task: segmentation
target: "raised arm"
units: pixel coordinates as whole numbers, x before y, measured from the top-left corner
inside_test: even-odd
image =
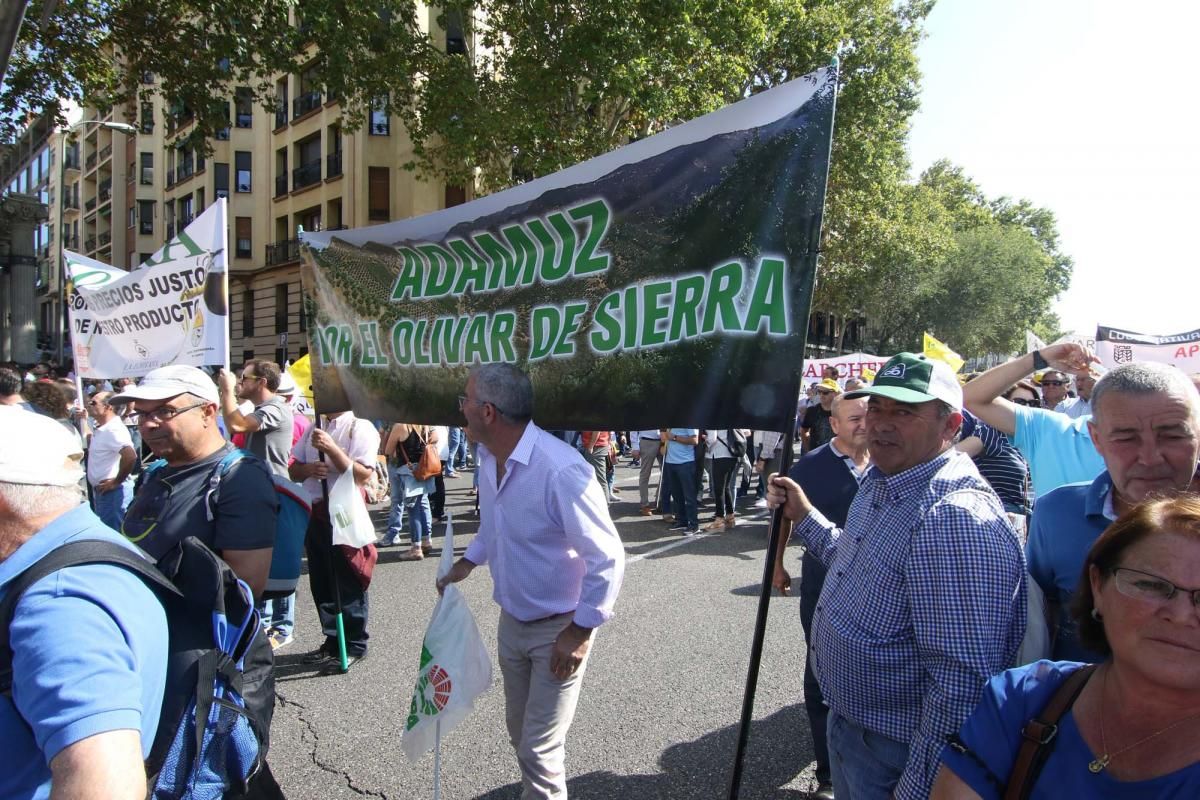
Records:
[[[1008,435],[1014,435],[1016,427],[1016,417],[1012,403],[1000,396],[1011,386],[1036,370],[1040,365],[1035,365],[1035,353],[1028,353],[984,372],[964,386],[964,403],[969,410],[990,426]],[[1084,373],[1095,359],[1082,345],[1066,342],[1049,346],[1038,351],[1047,366],[1071,374]]]

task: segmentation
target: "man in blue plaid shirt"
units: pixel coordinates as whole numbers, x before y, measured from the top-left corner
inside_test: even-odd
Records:
[[[948,366],[920,355],[900,353],[884,366],[871,386],[846,394],[847,398],[868,396],[868,445],[873,463],[860,485],[844,529],[837,528],[810,504],[798,484],[777,474],[769,481],[768,503],[794,522],[793,532],[829,570],[813,620],[812,663],[829,709],[828,736],[835,796],[847,800],[924,799],[930,792],[946,735],[957,731],[977,702],[986,679],[1010,666],[1024,633],[1026,616],[1025,568],[1021,548],[998,497],[980,475],[969,457],[951,448],[961,424],[962,390]]]

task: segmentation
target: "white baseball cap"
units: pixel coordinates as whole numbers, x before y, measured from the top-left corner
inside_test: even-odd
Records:
[[[28,485],[73,486],[79,483],[83,476],[81,462],[83,454],[80,437],[67,431],[62,423],[38,413],[11,406],[0,406],[0,482]]]
[[[207,373],[194,366],[180,365],[173,365],[153,370],[145,375],[136,387],[128,387],[109,399],[109,403],[122,404],[137,400],[166,400],[184,393],[192,394],[212,404],[219,404],[219,397],[216,385]]]

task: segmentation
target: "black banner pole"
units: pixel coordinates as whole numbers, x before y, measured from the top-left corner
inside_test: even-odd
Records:
[[[729,796],[730,800],[736,800],[739,796],[745,753],[748,744],[761,659],[772,586],[775,558],[780,538],[783,534],[784,519],[782,507],[773,513],[756,617],[747,678],[743,701],[737,746]],[[786,474],[791,465],[794,440],[795,416],[785,430],[779,474]],[[764,482],[770,476],[764,475]]]

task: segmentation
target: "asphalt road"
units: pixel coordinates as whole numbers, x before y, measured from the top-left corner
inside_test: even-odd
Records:
[[[684,539],[658,519],[638,516],[636,471],[623,460],[616,476],[622,499],[611,506],[629,560],[615,618],[599,630],[566,750],[570,797],[624,800],[728,797],[767,534],[767,517],[745,501],[743,523],[734,530]],[[296,641],[277,653],[278,704],[272,728],[271,766],[289,799],[433,797],[434,755],[409,764],[399,746],[416,674],[423,635],[437,597],[433,584],[445,527],[435,526],[435,557],[413,563],[396,560],[405,548],[383,549],[370,591],[370,655],[344,675],[321,675],[299,661],[322,640],[305,578],[298,596]],[[804,648],[796,598],[772,599],[741,798],[804,798],[812,787],[812,748],[801,700]],[[497,666],[491,690],[478,700],[474,713],[443,738],[441,757],[442,798],[515,799],[520,795],[519,774],[503,723],[503,691]],[[498,617],[489,574],[481,568],[462,585],[495,662],[495,634]],[[460,554],[477,528],[468,472],[447,481],[447,509],[455,518],[455,548]],[[789,553],[788,566],[796,574],[800,559]],[[713,513],[709,504],[702,508],[701,523]],[[373,514],[382,529],[383,509]]]

